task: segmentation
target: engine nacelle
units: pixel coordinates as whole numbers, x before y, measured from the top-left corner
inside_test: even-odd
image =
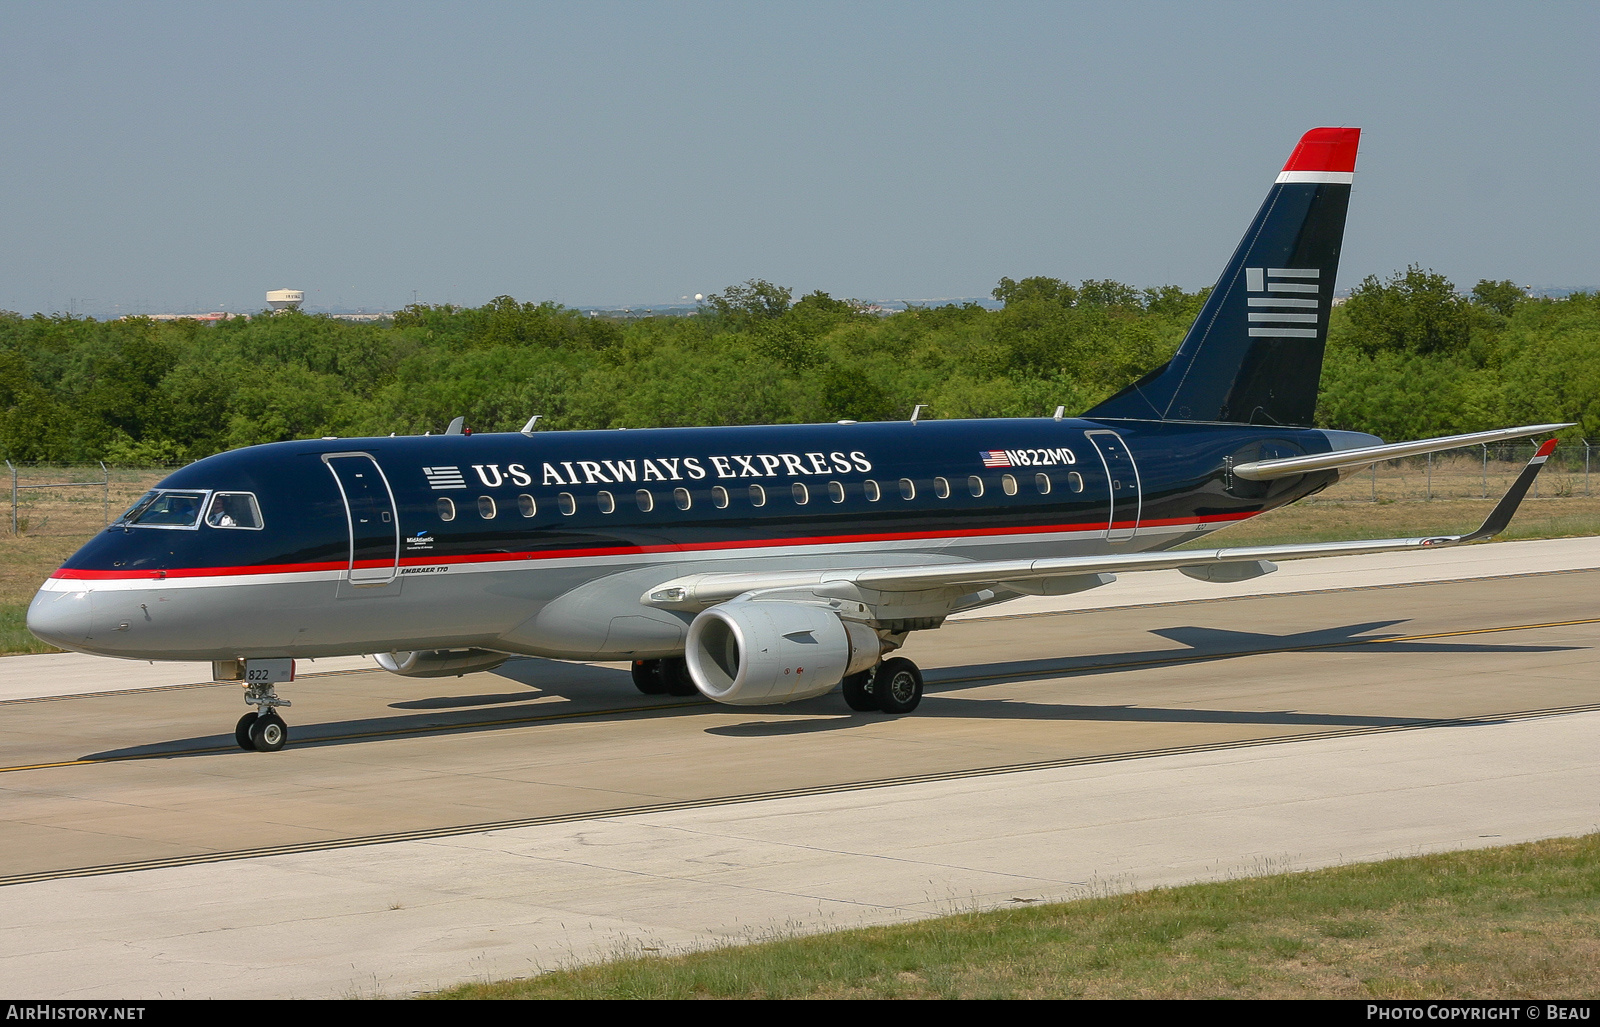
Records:
[[[733,705],[759,705],[792,702],[827,693],[847,675],[874,667],[883,652],[877,632],[863,623],[843,620],[827,607],[782,601],[735,601],[709,608],[696,616],[688,632],[686,658],[695,685],[708,698]]]
[[[375,654],[374,658],[383,669],[399,676],[425,678],[463,675],[467,673],[492,670],[510,659],[506,654],[477,649],[415,651]]]

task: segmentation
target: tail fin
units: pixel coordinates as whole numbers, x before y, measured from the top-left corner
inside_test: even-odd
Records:
[[[1152,419],[1308,426],[1312,424],[1336,276],[1360,133],[1356,128],[1313,128],[1302,137],[1172,360],[1084,414],[1088,418]]]

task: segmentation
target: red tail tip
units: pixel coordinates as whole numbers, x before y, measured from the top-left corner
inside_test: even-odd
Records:
[[[1360,128],[1318,127],[1305,133],[1284,166],[1283,171],[1326,172],[1354,172],[1360,135]]]
[[[1536,454],[1536,457],[1547,457],[1554,451],[1557,446],[1557,440],[1553,438],[1546,441],[1539,449]]]

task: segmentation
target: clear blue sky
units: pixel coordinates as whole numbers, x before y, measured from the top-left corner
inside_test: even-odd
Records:
[[[53,3],[0,2],[0,310],[110,313],[188,309],[259,310],[268,288],[304,288],[310,305],[387,308],[418,300],[478,304],[498,294],[577,305],[668,302],[756,277],[837,296],[888,299],[985,295],[1001,276],[1103,277],[1195,288],[1211,283],[1299,133],[1320,124],[1364,129],[1340,286],[1419,262],[1466,286],[1485,276],[1537,286],[1600,285],[1600,5],[1593,3],[539,3]]]

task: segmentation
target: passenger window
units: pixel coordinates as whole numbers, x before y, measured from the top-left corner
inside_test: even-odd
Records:
[[[899,480],[899,490],[904,500],[911,500],[915,498],[916,492],[915,483],[910,479],[904,478]]]
[[[497,508],[495,502],[492,498],[485,496],[480,496],[477,501],[477,505],[479,516],[485,520],[490,520],[494,519],[497,513]]]
[[[936,477],[934,480],[934,488],[937,498],[944,499],[949,498],[951,492],[950,485],[947,479],[943,477]]]
[[[207,524],[213,527],[225,528],[260,529],[263,525],[255,496],[250,493],[217,493],[212,499],[206,518]]]
[[[654,502],[653,493],[648,490],[642,489],[636,491],[636,502],[640,510],[647,513],[653,510]]]
[[[535,516],[537,512],[537,503],[531,495],[523,494],[518,496],[518,506],[521,516],[525,518],[531,518]]]
[[[791,487],[792,496],[797,505],[806,505],[809,501],[809,492],[806,485],[799,482],[794,482]]]
[[[728,491],[725,487],[717,486],[712,489],[713,502],[716,508],[720,509],[724,509],[728,507],[730,500],[730,496]]]
[[[1040,472],[1035,474],[1035,483],[1037,491],[1042,495],[1046,495],[1050,493],[1052,489],[1052,484],[1048,475],[1044,472]]]
[[[441,497],[437,501],[437,510],[439,518],[443,521],[453,521],[456,516],[456,510],[453,501],[448,498]]]
[[[983,497],[985,489],[983,480],[978,476],[969,476],[968,483],[968,487],[970,494],[974,497]]]
[[[869,501],[876,502],[881,499],[881,491],[878,483],[874,480],[868,479],[863,482],[864,494]]]
[[[1069,488],[1072,492],[1077,493],[1082,492],[1084,488],[1083,480],[1080,473],[1075,471],[1068,474],[1067,479]]]
[[[846,496],[845,486],[839,482],[830,482],[828,486],[829,497],[835,503],[844,503]]]
[[[576,504],[575,497],[570,493],[563,492],[559,494],[558,498],[559,506],[563,515],[570,516],[574,514],[576,510]]]
[[[1010,474],[1004,474],[1001,479],[1003,491],[1009,496],[1015,496],[1018,491],[1018,484],[1016,478]]]
[[[686,511],[691,508],[692,501],[690,493],[687,489],[679,487],[674,490],[674,498],[675,504],[679,510]]]
[[[759,507],[764,506],[766,501],[766,494],[764,488],[756,483],[749,486],[749,496],[752,506]]]
[[[615,508],[615,502],[614,495],[608,491],[602,490],[597,493],[597,501],[600,512],[604,514],[609,514],[614,512]]]

